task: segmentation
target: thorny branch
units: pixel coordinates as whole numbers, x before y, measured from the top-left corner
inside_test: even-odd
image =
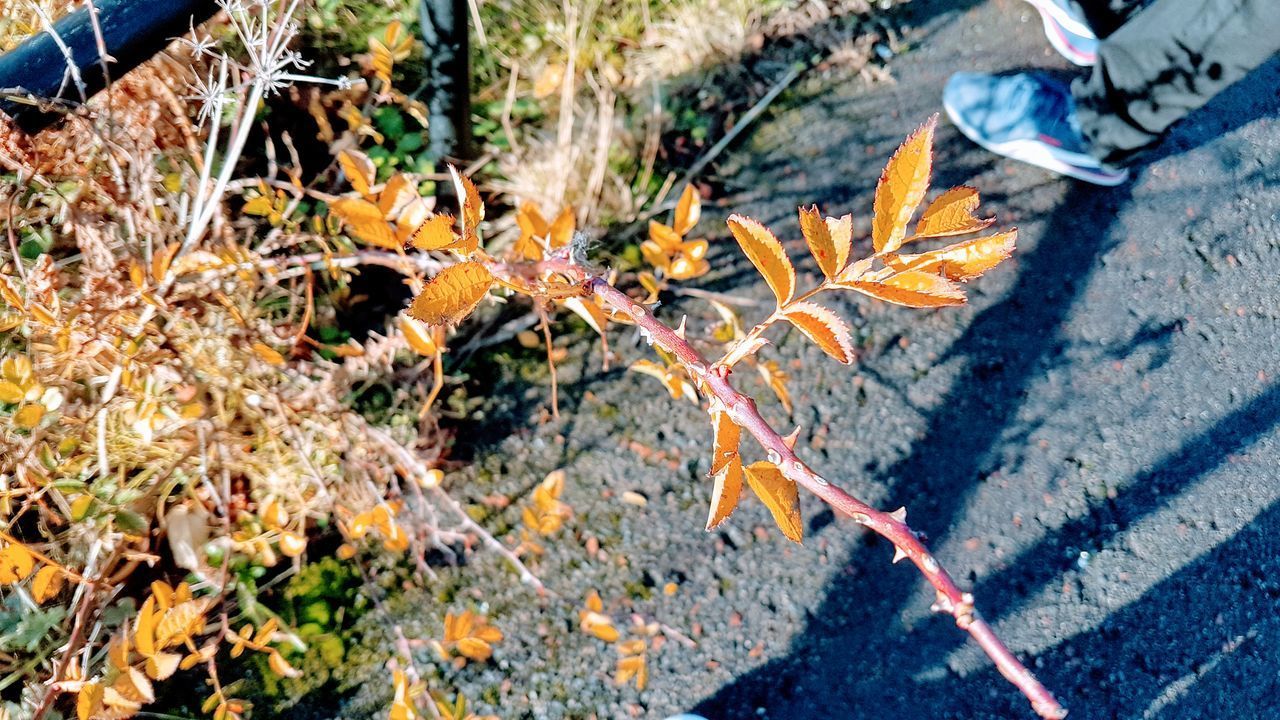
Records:
[[[674,355],[685,369],[724,405],[734,422],[748,431],[787,477],[816,495],[834,509],[892,542],[896,549],[894,562],[904,558],[913,562],[937,593],[931,610],[952,616],[959,628],[969,633],[992,661],[1003,676],[1023,693],[1039,716],[1048,720],[1060,720],[1068,713],[976,612],[973,595],[960,589],[953,578],[905,522],[905,508],[892,512],[877,510],[822,477],[797,456],[784,439],[761,415],[754,400],[737,390],[730,381],[731,369],[722,365],[712,365],[689,343],[638,303],[604,279],[571,262],[549,260],[541,263],[543,268],[560,274],[580,285],[584,293],[594,295],[619,314],[628,318],[650,335],[655,346]]]

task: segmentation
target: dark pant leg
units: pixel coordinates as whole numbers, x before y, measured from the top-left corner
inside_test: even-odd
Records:
[[[1088,77],[1077,79],[1072,86],[1082,129],[1094,155],[1110,165],[1125,165],[1137,154],[1155,144],[1172,125],[1200,106],[1280,50],[1280,0],[1157,0],[1139,12],[1100,44],[1098,62]]]
[[[1113,33],[1146,5],[1150,3],[1150,0],[1070,0],[1083,15],[1097,38],[1105,38]]]

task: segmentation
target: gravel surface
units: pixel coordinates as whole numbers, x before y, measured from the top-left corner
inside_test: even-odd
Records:
[[[940,558],[977,597],[979,610],[1071,710],[1071,718],[1268,718],[1280,685],[1280,540],[1280,321],[1280,98],[1280,63],[1273,62],[1187,121],[1123,187],[1101,190],[986,154],[944,122],[939,130],[936,187],[974,184],[1001,226],[1020,226],[1016,259],[974,284],[969,308],[916,312],[849,299],[837,307],[856,324],[863,357],[852,369],[837,365],[792,333],[770,350],[793,375],[794,416],[765,401],[764,414],[784,430],[800,424],[800,448],[820,472],[882,508],[905,506]],[[455,492],[475,503],[492,492],[514,495],[517,503],[484,519],[490,528],[515,527],[529,489],[549,471],[563,466],[574,517],[534,566],[558,596],[539,600],[484,552],[461,572],[473,590],[448,597],[405,592],[389,604],[408,637],[439,637],[422,608],[481,606],[508,633],[491,666],[445,672],[442,678],[503,718],[655,718],[691,710],[715,720],[755,718],[1023,718],[1030,709],[961,632],[927,610],[931,595],[912,567],[889,564],[892,549],[804,497],[809,532],[803,548],[781,538],[759,502],[749,497],[722,531],[702,533],[710,491],[706,416],[688,402],[672,402],[652,378],[601,369],[599,348],[583,343],[561,369],[562,423],[538,423],[548,397],[545,381],[514,378],[499,387],[516,434],[499,444],[469,444],[475,467],[450,479]],[[915,3],[893,11],[905,43],[887,65],[894,81],[868,84],[834,75],[809,78],[755,129],[730,161],[726,210],[708,213],[701,228],[721,240],[727,208],[753,215],[796,239],[795,205],[814,201],[833,214],[851,211],[866,231],[874,181],[896,144],[934,111],[950,71],[1068,67],[1049,48],[1034,10],[1015,0]],[[576,629],[582,595],[595,587],[621,625],[633,611],[693,638],[693,648],[673,634],[650,657],[650,685],[644,692],[612,685],[613,649]],[[726,240],[715,244],[720,267],[704,286],[763,301],[769,292]],[[693,337],[703,337],[711,319],[704,304],[691,301],[660,311],[672,323],[687,312]],[[345,715],[385,702],[387,686],[371,659],[377,681],[349,701]],[[615,341],[627,361],[645,354],[625,332]],[[625,503],[624,490],[640,494],[648,504]],[[510,429],[496,421],[473,438]]]

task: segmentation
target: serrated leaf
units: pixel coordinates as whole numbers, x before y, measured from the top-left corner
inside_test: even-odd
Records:
[[[728,219],[729,229],[749,259],[763,276],[773,292],[779,305],[783,305],[791,300],[795,289],[795,270],[782,245],[768,229],[753,219],[735,214]]]
[[[910,307],[919,308],[961,305],[966,302],[963,290],[952,281],[942,276],[922,271],[911,270],[893,275],[882,281],[858,281],[850,283],[848,287],[881,300]]]
[[[165,680],[176,672],[182,659],[181,654],[162,652],[147,657],[145,665],[145,671],[153,680]]]
[[[740,457],[735,453],[728,460],[720,471],[714,477],[714,483],[710,508],[706,526],[706,530],[712,530],[729,518],[739,503],[743,486],[744,470]]]
[[[777,465],[766,461],[759,461],[745,468],[747,482],[758,497],[763,501],[770,511],[776,523],[786,537],[797,543],[801,543],[803,539],[803,525],[800,512],[798,489],[796,483],[785,476]]]
[[[718,474],[739,452],[741,428],[732,420],[727,411],[721,410],[712,413],[714,435],[713,448],[713,454],[710,473],[714,475]]]
[[[464,234],[469,234],[475,231],[484,217],[485,209],[476,187],[473,182],[455,167],[450,165],[449,170],[460,205],[460,215],[463,221]]]
[[[1005,260],[1011,255],[1016,245],[1017,229],[1006,232],[957,243],[937,250],[915,255],[900,255],[890,264],[895,268],[941,274],[951,280],[966,281],[976,278]]]
[[[904,239],[907,223],[927,192],[931,167],[933,138],[937,120],[936,113],[911,135],[897,150],[884,169],[877,185],[874,201],[873,245],[876,253],[896,251]]]
[[[156,639],[158,646],[162,648],[181,643],[190,639],[200,631],[204,624],[204,614],[208,608],[208,600],[201,598],[178,603],[166,613],[156,626]]]
[[[799,218],[801,231],[813,255],[825,277],[832,278],[845,266],[848,260],[852,242],[852,234],[851,215],[846,215],[839,219],[833,218],[822,219],[817,207],[799,208]]]
[[[842,364],[853,363],[854,355],[850,328],[838,315],[826,307],[805,301],[794,303],[787,308],[784,317],[814,342],[822,350]]]
[[[673,221],[673,229],[680,237],[688,234],[700,219],[701,207],[701,198],[691,182],[684,189],[677,203]]]
[[[387,249],[397,249],[399,245],[391,228],[377,206],[367,200],[352,198],[340,198],[329,205],[330,212],[338,216],[349,228],[353,236],[364,242]]]
[[[436,250],[451,249],[457,246],[461,239],[459,235],[454,228],[455,220],[452,215],[445,213],[441,213],[428,216],[410,235],[409,242],[417,249],[429,251]]]
[[[443,325],[457,323],[471,313],[493,284],[493,277],[487,267],[477,262],[464,262],[447,267],[426,284],[422,291],[414,300],[408,311],[411,316],[430,325]]]
[[[966,234],[984,229],[994,222],[994,218],[982,219],[976,217],[972,214],[978,208],[980,200],[978,190],[968,186],[960,186],[951,189],[936,198],[922,214],[916,226],[915,235],[920,238],[931,237],[943,237]]]
[[[24,545],[16,543],[8,543],[0,547],[0,586],[7,585],[19,582],[31,574],[35,563],[33,555]]]
[[[376,177],[376,167],[370,158],[362,152],[355,150],[344,150],[338,154],[338,164],[354,189],[362,196],[368,195]]]

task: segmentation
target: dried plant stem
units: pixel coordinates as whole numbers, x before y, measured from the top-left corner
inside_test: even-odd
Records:
[[[709,365],[699,352],[672,329],[656,319],[642,306],[600,277],[589,276],[576,266],[554,268],[581,281],[585,290],[595,295],[617,312],[628,317],[649,334],[657,347],[673,354],[692,376],[722,403],[733,420],[752,435],[786,476],[819,497],[830,506],[892,542],[896,548],[895,561],[904,557],[912,561],[938,593],[932,610],[952,616],[958,627],[968,632],[993,662],[999,671],[1027,697],[1039,717],[1056,720],[1065,717],[1066,711],[1053,696],[1012,653],[987,624],[976,615],[973,596],[959,588],[953,579],[905,522],[905,510],[888,513],[875,509],[821,477],[796,456],[785,440],[760,414],[753,399],[737,391],[729,381],[730,370],[726,367]]]

